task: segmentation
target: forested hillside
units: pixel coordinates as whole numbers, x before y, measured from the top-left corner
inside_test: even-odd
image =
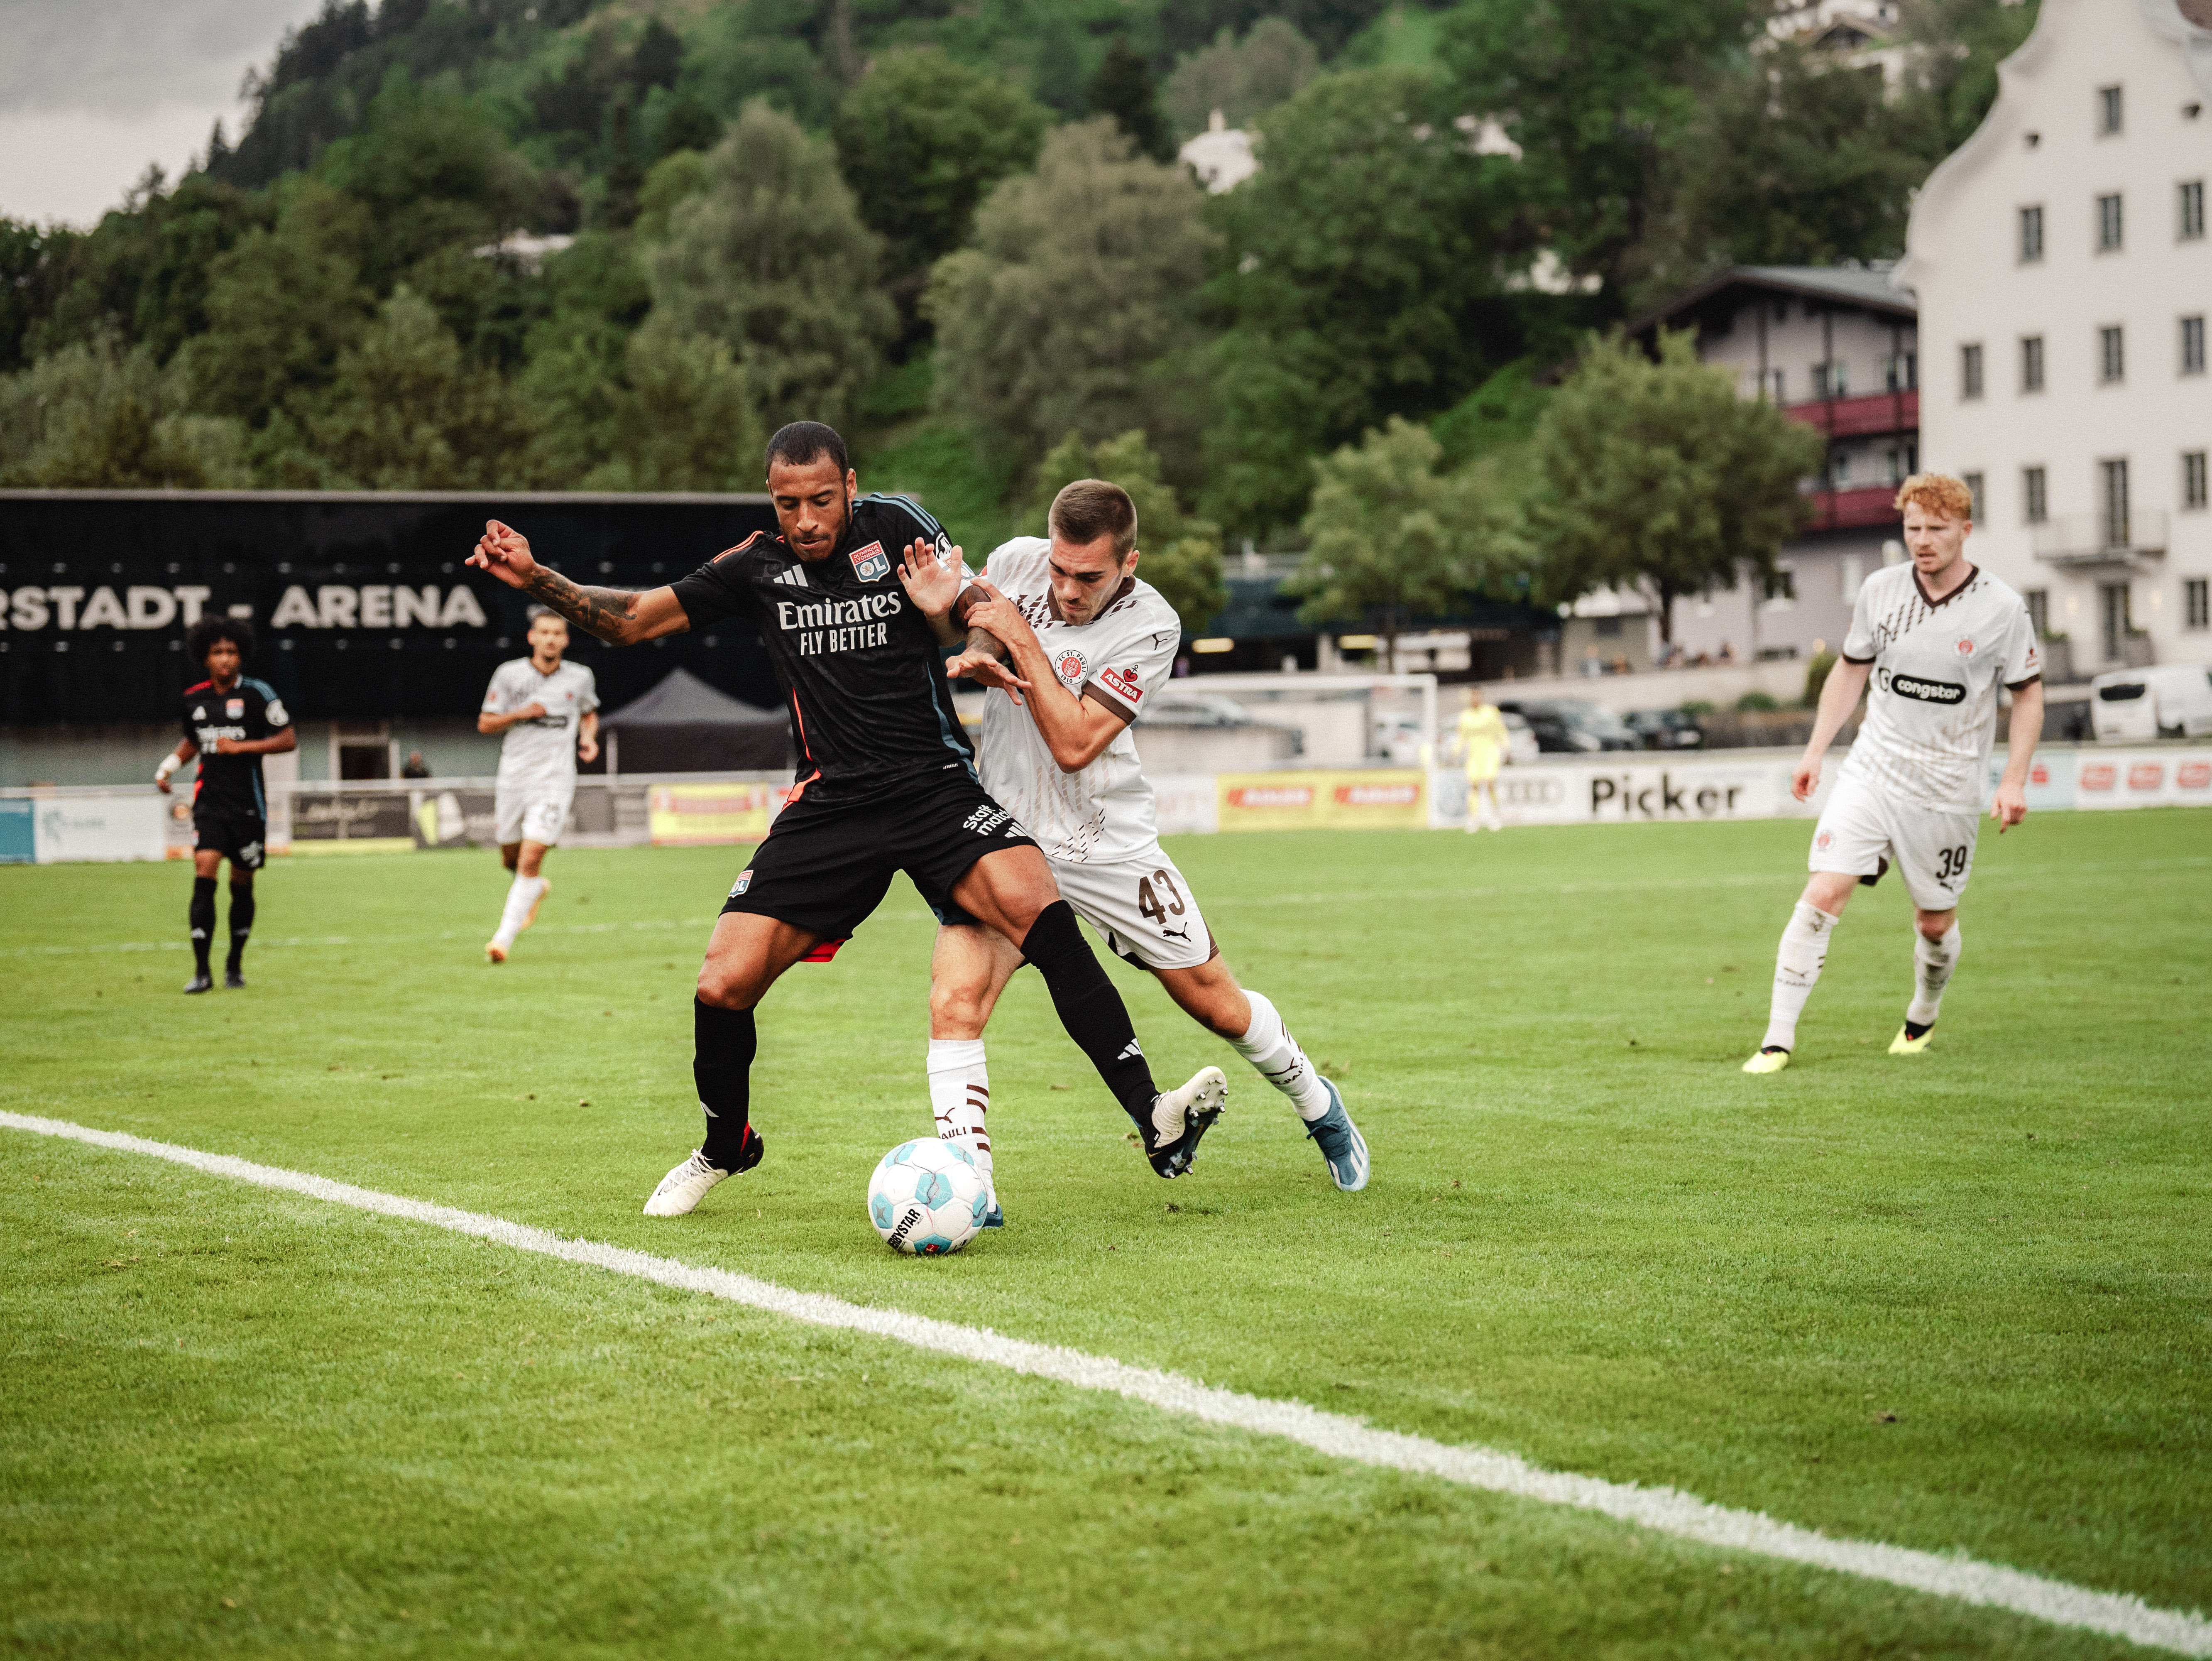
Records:
[[[915,490],[975,541],[1031,511],[1054,454],[1103,445],[1155,481],[1194,559],[1220,538],[1298,538],[1320,459],[1398,418],[1432,430],[1439,478],[1527,441],[1537,402],[1526,368],[1719,263],[1887,258],[1899,252],[1911,188],[1976,122],[2034,9],[1990,0],[1909,0],[1903,80],[1770,36],[1753,0],[333,0],[269,62],[243,133],[217,131],[186,178],[150,177],[88,234],[0,221],[0,483],[40,485],[677,490],[757,488],[765,431],[799,416],[844,424],[871,486]],[[1257,133],[1261,173],[1212,198],[1173,158],[1212,110]]]

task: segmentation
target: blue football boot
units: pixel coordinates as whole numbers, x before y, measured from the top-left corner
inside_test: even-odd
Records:
[[[1321,1080],[1331,1100],[1328,1113],[1310,1124],[1307,1135],[1317,1143],[1337,1188],[1347,1193],[1362,1189],[1366,1185],[1370,1171],[1369,1153],[1364,1140],[1348,1116],[1340,1092],[1333,1081],[1323,1076]]]

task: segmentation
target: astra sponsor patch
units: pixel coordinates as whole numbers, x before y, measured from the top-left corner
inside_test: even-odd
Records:
[[[1962,703],[1966,696],[1966,688],[1960,684],[1904,674],[1892,674],[1888,689],[1896,695],[1917,701],[1948,706]]]
[[[890,560],[879,540],[852,551],[849,557],[855,573],[863,581],[878,581],[890,575]]]
[[[1133,674],[1117,667],[1108,667],[1098,678],[1109,689],[1133,705],[1141,703],[1143,690]]]

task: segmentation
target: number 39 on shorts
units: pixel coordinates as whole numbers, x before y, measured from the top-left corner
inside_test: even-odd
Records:
[[[1971,859],[1971,844],[1963,844],[1942,849],[1938,851],[1937,881],[1948,885],[1965,876]]]

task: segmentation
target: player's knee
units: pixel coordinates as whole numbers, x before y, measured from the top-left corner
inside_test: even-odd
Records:
[[[756,977],[746,972],[741,966],[709,958],[702,965],[696,985],[698,1001],[711,1007],[737,1010],[750,1009],[757,1001],[762,991]]]
[[[981,1036],[985,1023],[984,989],[972,983],[940,980],[933,983],[930,996],[931,1037],[951,1039],[975,1038]]]

